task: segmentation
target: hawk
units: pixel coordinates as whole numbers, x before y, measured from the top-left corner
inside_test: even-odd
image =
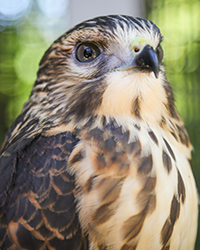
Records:
[[[59,250],[145,250],[188,250],[194,249],[197,227],[197,191],[189,161],[192,147],[184,124],[175,107],[172,89],[166,77],[162,61],[163,55],[161,44],[163,37],[159,29],[152,21],[120,15],[111,15],[92,19],[77,25],[55,41],[42,58],[36,80],[29,98],[19,116],[8,131],[1,150],[0,167],[0,249]]]

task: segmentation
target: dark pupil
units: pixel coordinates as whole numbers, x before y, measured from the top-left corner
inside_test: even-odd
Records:
[[[92,49],[87,46],[85,46],[84,55],[84,57],[88,58],[92,57]]]

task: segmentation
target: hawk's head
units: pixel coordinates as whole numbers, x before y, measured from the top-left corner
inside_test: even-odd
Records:
[[[100,17],[86,21],[76,26],[58,39],[53,44],[47,51],[41,61],[37,79],[31,94],[30,100],[24,108],[28,107],[30,116],[37,117],[42,124],[52,124],[56,125],[66,123],[72,121],[76,124],[81,121],[85,121],[99,115],[105,117],[116,116],[114,117],[129,116],[142,120],[152,122],[160,122],[166,115],[177,117],[174,107],[172,91],[166,79],[162,62],[163,56],[161,45],[163,38],[157,26],[150,21],[139,18],[135,18],[128,16],[113,15]]]

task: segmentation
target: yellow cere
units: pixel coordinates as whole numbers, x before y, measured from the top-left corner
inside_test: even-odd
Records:
[[[148,40],[144,38],[140,37],[137,37],[131,42],[130,47],[131,51],[137,52],[146,45],[148,44],[152,46],[153,48],[153,44]]]

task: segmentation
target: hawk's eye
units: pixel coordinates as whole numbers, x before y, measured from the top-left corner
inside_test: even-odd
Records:
[[[79,45],[76,50],[76,57],[78,61],[83,62],[90,62],[96,58],[101,52],[100,50],[95,44],[91,43],[83,43]]]
[[[157,52],[159,62],[161,62],[163,58],[163,50],[161,46],[159,44],[156,50],[156,54]]]

